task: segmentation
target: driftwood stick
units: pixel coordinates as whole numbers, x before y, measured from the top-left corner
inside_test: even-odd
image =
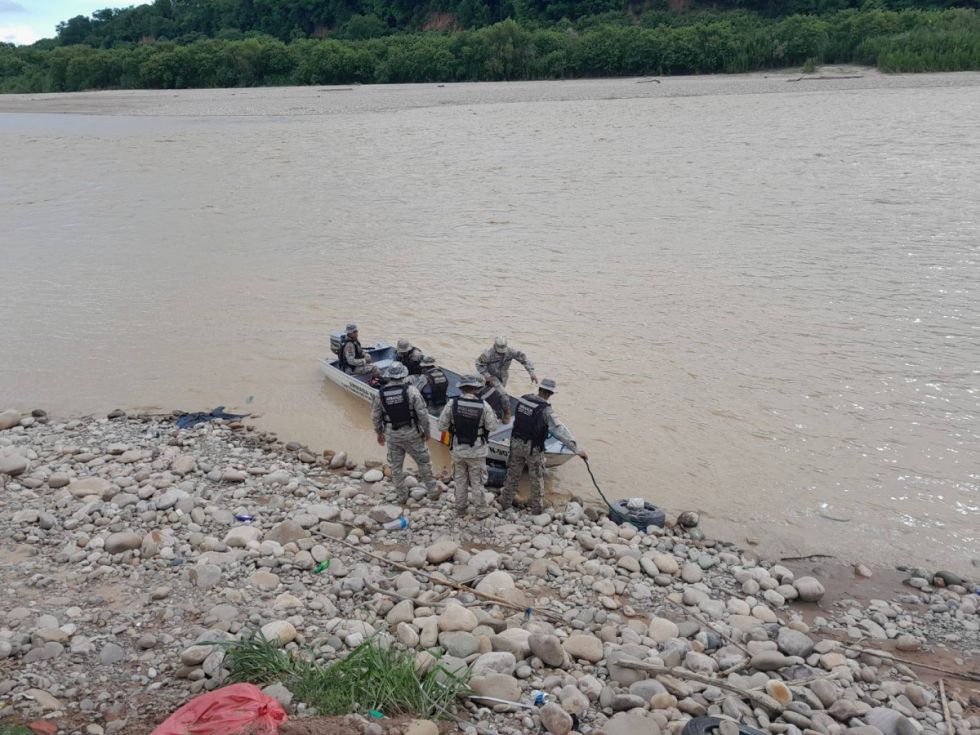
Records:
[[[735,640],[720,630],[707,620],[695,612],[687,610],[685,607],[669,599],[665,598],[667,602],[678,609],[686,615],[692,617],[701,624],[711,629],[721,637],[725,639],[744,653],[751,659],[752,655],[745,646]]]
[[[452,580],[441,577],[437,577],[428,573],[391,560],[348,542],[342,539],[328,538],[328,541],[340,544],[392,567],[417,575],[434,583],[451,587],[464,592],[470,593],[485,600],[490,601],[500,606],[523,612],[527,609],[531,609],[534,613],[558,622],[563,622],[559,616],[546,610],[531,607],[525,608],[502,598],[497,597],[460,584]]]
[[[972,672],[957,672],[939,667],[902,658],[880,651],[855,647],[842,644],[843,649],[862,654],[866,654],[892,662],[904,664],[912,667],[916,667],[942,674],[949,677],[980,682],[980,673]]]
[[[773,714],[777,714],[783,711],[783,706],[776,700],[768,695],[734,686],[726,682],[697,674],[678,668],[672,668],[630,659],[621,659],[616,665],[626,668],[691,680],[710,686],[714,686],[739,695],[744,698],[749,700]]]
[[[952,723],[950,709],[945,689],[944,678],[939,678],[939,690],[942,704],[945,723],[946,725],[947,735],[954,735],[955,730]]]

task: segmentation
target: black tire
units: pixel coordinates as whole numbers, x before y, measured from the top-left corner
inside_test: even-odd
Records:
[[[648,502],[644,502],[644,508],[640,510],[630,509],[627,504],[628,500],[618,500],[612,504],[610,511],[610,518],[618,524],[629,523],[642,530],[652,525],[663,528],[666,521],[665,511]]]
[[[487,461],[487,475],[486,486],[495,488],[503,486],[506,480],[507,470],[506,465],[500,463]]]
[[[685,724],[682,735],[718,735],[720,726],[722,719],[715,717],[706,716],[693,718]],[[761,731],[738,723],[739,735],[767,735]]]

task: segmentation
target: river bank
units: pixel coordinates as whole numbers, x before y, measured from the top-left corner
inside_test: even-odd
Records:
[[[698,525],[676,525],[679,508],[669,508],[670,528],[648,534],[614,524],[575,501],[536,517],[512,512],[485,522],[454,520],[448,494],[430,501],[419,487],[404,512],[409,528],[388,533],[379,525],[402,514],[379,462],[335,452],[316,452],[243,421],[177,430],[170,415],[58,420],[0,412],[0,591],[0,718],[49,719],[65,732],[144,734],[187,699],[224,681],[223,648],[212,643],[261,629],[292,651],[302,644],[326,663],[378,632],[413,650],[445,653],[442,662],[455,667],[474,666],[472,686],[477,693],[515,701],[535,688],[550,693],[552,704],[541,710],[496,711],[474,700],[461,705],[459,731],[469,733],[569,732],[574,716],[578,733],[679,732],[691,715],[728,715],[780,735],[809,730],[829,735],[851,731],[865,734],[948,733],[935,670],[893,661],[890,656],[943,669],[951,729],[961,735],[980,729],[978,683],[956,675],[980,669],[980,615],[968,581],[928,569],[905,575],[900,587],[883,569],[839,592],[797,567],[760,560],[752,550],[706,538]],[[280,686],[272,689],[300,721],[306,710]],[[669,668],[670,674],[644,674],[643,666]],[[347,725],[370,733],[373,722]],[[686,676],[709,677],[708,685]]]

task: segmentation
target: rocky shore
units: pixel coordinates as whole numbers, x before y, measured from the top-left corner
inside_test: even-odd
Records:
[[[573,502],[537,517],[510,511],[483,521],[457,521],[448,493],[433,499],[417,486],[407,509],[396,505],[382,464],[287,443],[247,422],[213,422],[178,431],[173,416],[126,416],[59,421],[9,410],[0,412],[0,722],[29,722],[49,733],[146,733],[188,699],[223,684],[225,648],[217,644],[260,630],[289,651],[303,648],[324,662],[333,662],[374,634],[418,652],[418,667],[431,666],[437,656],[452,671],[472,667],[471,687],[478,698],[464,700],[447,732],[639,735],[679,734],[690,718],[710,714],[778,735],[966,735],[980,732],[980,600],[973,583],[950,574],[910,568],[905,584],[881,599],[830,599],[820,581],[726,543],[705,538],[693,512],[674,517],[664,530],[617,526],[595,509]],[[358,715],[342,725],[351,733],[437,733],[432,722],[370,721]],[[266,687],[301,724],[310,713],[285,687]],[[404,513],[409,527],[389,532],[381,526]],[[532,705],[533,689],[548,695],[544,706]]]

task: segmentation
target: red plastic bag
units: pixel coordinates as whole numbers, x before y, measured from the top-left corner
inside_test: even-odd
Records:
[[[152,735],[277,735],[280,725],[287,720],[286,713],[275,699],[264,694],[255,685],[242,683],[232,685],[198,696],[188,702],[152,731]]]

